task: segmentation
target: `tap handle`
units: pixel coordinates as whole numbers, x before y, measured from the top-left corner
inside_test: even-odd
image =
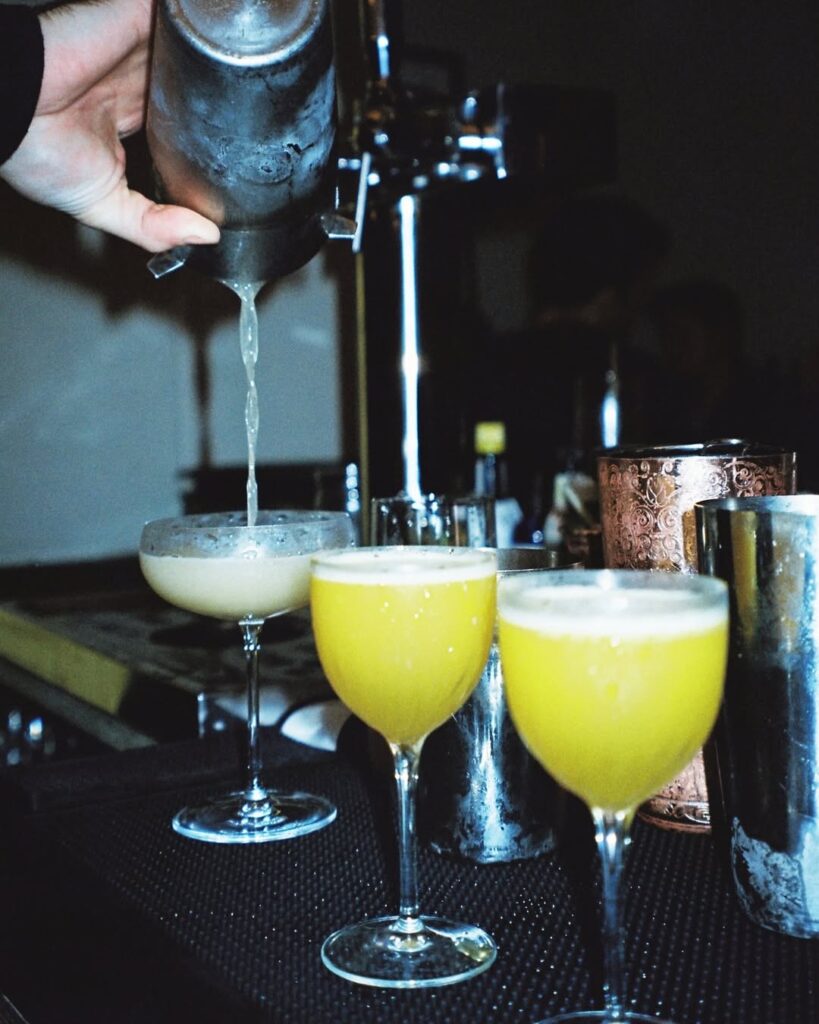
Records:
[[[373,79],[383,85],[387,86],[397,70],[397,52],[400,41],[400,27],[398,23],[401,14],[400,5],[391,0],[366,0],[366,20],[367,48],[369,52]]]
[[[369,181],[372,164],[372,154],[368,151],[361,153],[361,160],[355,211],[355,218],[356,230],[352,242],[352,251],[356,253],[360,252],[363,238],[363,232],[366,214],[366,207],[368,195]]]

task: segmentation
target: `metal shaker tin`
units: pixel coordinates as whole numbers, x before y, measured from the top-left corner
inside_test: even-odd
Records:
[[[221,280],[264,281],[282,276],[308,262],[326,238],[320,216],[333,208],[335,126],[335,79],[330,14],[327,0],[219,0],[160,0],[157,10],[146,131],[160,194],[164,200],[191,207],[219,224],[223,234],[217,246],[193,246],[187,263]]]
[[[436,852],[481,863],[504,862],[534,857],[553,849],[564,812],[566,794],[527,751],[514,728],[506,704],[498,645],[495,637],[482,676],[468,701],[451,719],[428,737],[422,751],[419,780],[419,831],[422,838]],[[580,563],[568,564],[553,551],[539,547],[498,549],[498,575],[551,568],[582,568]]]
[[[714,759],[708,782],[714,806],[714,835],[727,844],[735,892],[745,912],[759,925],[795,937],[819,937],[819,495],[710,500],[696,506],[701,571],[725,579],[729,584],[731,619],[728,664],[724,700],[713,737]]]
[[[702,500],[735,496],[758,496],[792,494],[796,487],[796,454],[788,450],[745,440],[730,439],[680,445],[630,446],[609,450],[597,458],[604,566],[611,568],[654,569],[697,573],[697,538],[695,504]],[[705,768],[702,753],[673,781],[640,809],[641,817],[662,827],[692,832],[709,832],[710,814]]]

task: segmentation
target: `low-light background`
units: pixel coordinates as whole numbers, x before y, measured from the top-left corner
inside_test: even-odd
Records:
[[[726,393],[747,388],[746,407],[761,439],[799,448],[803,485],[814,485],[813,389],[819,360],[816,191],[819,170],[816,98],[819,94],[819,13],[808,1],[753,6],[736,0],[706,6],[693,0],[514,0],[407,0],[402,21],[406,48],[456,56],[468,89],[504,81],[604,89],[615,98],[618,144],[616,191],[638,202],[669,230],[672,242],[660,283],[702,278],[724,285],[736,296],[742,316],[741,370],[721,382]],[[22,200],[4,186],[0,192],[0,561],[6,565],[112,556],[134,551],[142,521],[181,510],[189,471],[240,465],[245,457],[243,414],[245,381],[237,339],[237,300],[222,287],[183,272],[156,283],[146,274],[144,254]],[[272,465],[338,463],[357,456],[349,360],[352,275],[349,254],[336,247],[291,277],[268,287],[260,300],[261,350],[258,377],[261,406],[260,461]],[[527,224],[489,217],[477,232],[473,312],[494,331],[513,331],[522,325],[529,303],[524,268],[531,232]],[[133,145],[135,174],[148,178],[138,138]],[[339,0],[336,19],[353,16],[355,3]]]

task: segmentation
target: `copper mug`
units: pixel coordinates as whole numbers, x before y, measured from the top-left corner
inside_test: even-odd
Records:
[[[653,569],[697,573],[698,560],[695,504],[706,499],[733,497],[761,497],[796,493],[796,453],[777,447],[744,440],[731,439],[679,445],[629,446],[609,450],[597,457],[603,556],[606,568]],[[702,751],[678,777],[641,807],[640,817],[662,827],[697,833],[710,832],[710,811]]]

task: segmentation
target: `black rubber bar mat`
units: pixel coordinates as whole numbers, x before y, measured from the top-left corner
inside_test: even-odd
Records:
[[[175,836],[169,819],[182,803],[219,792],[223,783],[169,786],[160,764],[180,753],[159,749],[152,757],[162,791],[151,792],[144,754],[132,760],[142,782],[112,796],[113,787],[92,787],[94,799],[25,814],[13,824],[19,853],[7,872],[7,907],[26,918],[3,939],[3,969],[22,993],[0,981],[32,1024],[75,1020],[108,1021],[234,1020],[318,1024],[461,1024],[465,1022],[531,1024],[556,1011],[601,1004],[596,860],[586,819],[575,807],[561,847],[553,854],[518,864],[481,866],[421,852],[422,909],[478,922],[492,933],[499,946],[498,960],[488,972],[466,983],[427,991],[383,991],[350,984],[328,973],[318,956],[323,938],[342,924],[395,909],[397,872],[387,779],[376,785],[374,772],[340,757],[272,769],[267,775],[279,786],[320,792],[337,802],[339,817],[330,827],[301,839],[256,846],[232,847],[200,843]],[[791,939],[756,927],[740,911],[711,838],[667,832],[637,822],[626,868],[628,997],[632,1007],[686,1024],[797,1024],[819,1021],[819,942]],[[39,952],[58,995],[49,1002],[34,982],[23,986],[21,959]],[[132,755],[123,753],[114,763],[124,772]]]

